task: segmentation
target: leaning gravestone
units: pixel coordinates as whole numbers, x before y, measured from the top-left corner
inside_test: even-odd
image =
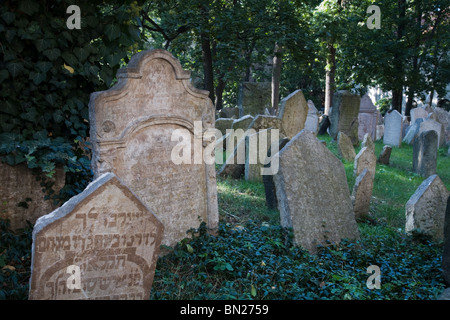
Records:
[[[386,145],[390,145],[396,147],[400,147],[402,139],[402,128],[403,118],[401,114],[396,110],[386,113],[384,119],[385,123],[384,126],[384,130],[383,143]]]
[[[384,165],[389,165],[390,158],[392,150],[392,147],[388,145],[384,145],[382,150],[378,158],[377,157],[377,162]]]
[[[293,229],[295,244],[315,253],[318,245],[326,245],[330,243],[339,243],[343,238],[352,239],[359,238],[359,233],[354,214],[345,172],[342,162],[331,153],[317,138],[314,134],[303,129],[271,160],[274,161],[278,156],[279,166],[278,174],[273,175],[280,214],[281,226]]]
[[[309,99],[307,103],[308,105],[308,111],[305,123],[305,129],[314,133],[317,134],[319,127],[319,121],[318,112],[314,105],[314,103],[310,100]]]
[[[441,139],[442,133],[442,124],[432,119],[427,119],[421,123],[418,131],[417,135],[419,135],[423,132],[430,130],[432,130],[436,132],[437,136],[437,140],[436,142],[438,147],[442,146],[441,144],[441,140],[445,141]],[[442,137],[442,138],[446,139],[443,137]]]
[[[408,131],[407,131],[405,136],[402,141],[407,143],[408,144],[412,144],[417,136],[418,131],[419,133],[420,125],[424,120],[423,118],[418,118],[410,125]]]
[[[264,114],[265,110],[271,108],[271,93],[272,91],[271,82],[263,82],[259,83],[255,82],[244,82],[240,87],[238,98],[239,116],[250,115],[255,116],[259,114]]]
[[[362,218],[368,215],[370,207],[370,203],[372,195],[373,187],[373,177],[366,167],[356,179],[354,187],[352,193],[352,197],[354,213],[356,218]]]
[[[278,129],[264,129],[252,134],[245,137],[245,179],[249,181],[263,182],[264,165],[268,164],[271,160],[267,156],[268,151],[274,143],[279,143],[279,139],[280,137]]]
[[[13,166],[0,162],[0,175],[1,179],[0,188],[0,218],[9,220],[11,229],[16,230],[27,227],[27,221],[34,224],[37,219],[43,215],[56,209],[57,207],[52,200],[45,200],[46,193],[42,192],[43,188],[37,180],[31,169],[28,168],[26,164],[20,164]],[[65,174],[62,167],[57,165],[53,178],[49,181],[53,183],[53,189],[56,193],[65,185]]]
[[[367,147],[372,150],[375,150],[375,145],[369,134],[370,133],[366,133],[363,138],[363,139],[361,143],[361,147]]]
[[[347,135],[342,132],[339,132],[338,135],[337,139],[338,151],[341,157],[345,160],[351,162],[353,162],[356,156],[355,150],[351,140],[350,139]]]
[[[301,131],[305,126],[305,122],[307,117],[308,109],[308,105],[301,90],[297,90],[292,93],[286,97],[281,100],[279,104],[279,109],[278,116],[281,120],[282,130],[287,137],[291,138]]]
[[[91,131],[90,135],[93,149],[92,166],[95,178],[106,172],[114,172],[148,207],[152,209],[165,226],[163,244],[172,247],[179,241],[187,237],[186,231],[193,228],[198,228],[201,222],[205,222],[210,232],[214,233],[218,226],[218,210],[215,165],[203,162],[203,154],[206,147],[203,142],[203,132],[214,129],[214,108],[207,92],[192,87],[190,83],[190,72],[183,70],[178,60],[165,50],[150,50],[140,52],[132,57],[127,67],[119,70],[117,74],[118,82],[110,90],[92,93],[89,106]],[[182,141],[182,160],[175,151],[179,151]]]
[[[151,289],[164,227],[154,214],[124,185],[111,173],[107,173],[95,180],[80,194],[72,198],[55,211],[38,219],[33,229],[32,261],[29,300],[75,300],[86,299],[90,300],[103,299],[117,300],[122,299],[149,299]]]
[[[414,124],[415,121],[419,119],[423,119],[427,118],[428,114],[428,113],[425,109],[420,107],[416,107],[416,108],[411,109],[410,113],[411,117],[411,124]]]
[[[374,179],[376,170],[376,162],[377,160],[375,155],[374,150],[368,147],[363,147],[356,156],[354,162],[354,176],[359,176],[365,168],[367,168],[372,178],[373,179]]]
[[[361,142],[364,138],[365,134],[368,133],[372,140],[376,140],[376,133],[377,119],[378,115],[377,110],[370,97],[366,93],[361,99],[360,106],[360,110],[358,116],[358,123],[359,121],[358,130],[358,137]]]
[[[414,172],[426,178],[427,177],[436,173],[437,165],[437,141],[438,137],[436,131],[432,130],[428,130],[423,132],[415,139],[413,147],[413,172]]]
[[[443,240],[444,236],[444,227],[445,213],[449,192],[444,184],[438,175],[433,175],[425,179],[408,201],[406,204],[406,218],[405,231],[408,233],[418,230],[430,236],[437,241]]]
[[[335,141],[339,132],[345,133],[351,140],[354,146],[359,145],[358,132],[358,116],[360,108],[360,96],[351,93],[347,91],[337,91],[333,97],[333,103],[330,115],[330,127],[329,134]]]
[[[215,122],[215,128],[219,130],[220,130],[223,136],[224,135],[228,132],[225,130],[231,129],[232,125],[234,120],[230,118],[218,118]]]

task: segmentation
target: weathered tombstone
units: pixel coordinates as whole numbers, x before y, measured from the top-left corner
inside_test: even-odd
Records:
[[[266,161],[269,162],[271,158],[267,158],[268,151],[271,147],[272,143],[278,143],[280,135],[278,129],[264,129],[266,130],[261,130],[251,135],[245,137],[245,150],[246,154],[245,161],[245,179],[249,181],[263,182],[263,169]]]
[[[275,116],[265,115],[257,115],[248,126],[248,129],[253,129],[257,132],[261,130],[270,129],[276,129],[280,130],[282,126],[281,121],[281,119]]]
[[[108,91],[92,93],[89,106],[91,131],[90,135],[93,149],[92,166],[95,178],[106,172],[114,172],[148,207],[152,209],[165,226],[163,244],[172,247],[188,236],[185,231],[199,227],[200,222],[205,222],[210,233],[214,233],[218,227],[218,210],[215,165],[202,161],[205,149],[203,138],[205,131],[214,129],[214,107],[206,91],[192,87],[190,81],[190,72],[183,70],[178,60],[165,50],[150,50],[140,52],[132,57],[127,67],[117,71],[118,83]],[[180,146],[180,136],[184,145],[182,162],[177,158]]]
[[[254,117],[250,115],[246,115],[238,119],[233,120],[232,124],[231,129],[236,130],[240,129],[244,130],[244,131],[248,129],[250,124],[251,124],[254,119]]]
[[[409,130],[410,126],[411,126],[409,120],[408,122],[407,117],[404,117],[402,124],[402,142],[403,140],[404,139],[406,135]]]
[[[343,238],[352,239],[359,239],[359,233],[354,214],[345,172],[342,162],[331,153],[317,138],[313,133],[303,130],[290,140],[285,146],[272,160],[273,162],[278,156],[279,166],[278,173],[273,177],[276,189],[281,225],[293,229],[295,244],[315,253],[318,245],[326,245],[330,243],[339,243]]]
[[[410,113],[411,117],[411,125],[412,123],[413,125],[416,120],[421,118],[424,119],[428,116],[428,113],[424,108],[418,107],[411,109]]]
[[[371,150],[375,150],[375,145],[369,134],[370,133],[366,133],[363,138],[361,145],[363,147],[367,147],[371,149]]]
[[[26,220],[33,224],[39,217],[53,210],[57,207],[52,200],[45,200],[46,195],[43,191],[43,188],[37,180],[31,169],[24,164],[19,164],[14,167],[0,161],[0,175],[1,179],[0,188],[0,218],[10,220],[10,227],[13,231],[27,226]],[[57,166],[55,172],[54,177],[49,181],[54,183],[52,188],[56,193],[65,185],[65,174],[62,167]]]
[[[354,146],[359,145],[358,132],[358,117],[360,105],[360,96],[347,91],[337,91],[333,97],[333,103],[330,115],[330,127],[329,134],[335,141],[339,132],[345,133],[351,140]]]
[[[444,219],[444,245],[442,257],[442,265],[443,275],[444,281],[447,287],[450,287],[450,196],[449,194],[447,201],[445,214]]]
[[[374,179],[376,170],[376,160],[377,160],[375,155],[374,150],[368,147],[363,147],[356,156],[354,162],[354,176],[359,176],[365,168],[367,168],[372,178],[373,179]]]
[[[238,99],[239,116],[250,115],[255,116],[259,114],[264,114],[266,108],[271,109],[271,82],[263,82],[259,83],[255,82],[245,82],[241,84],[239,92]]]
[[[441,144],[442,124],[432,119],[427,119],[421,123],[418,131],[417,135],[419,135],[423,132],[430,130],[432,130],[436,132],[437,136],[437,140],[436,143],[438,148],[439,146],[440,148]]]
[[[377,141],[382,139],[384,136],[384,124],[378,124],[376,127],[376,139]]]
[[[282,129],[285,134],[288,138],[292,138],[294,136],[304,128],[307,115],[308,111],[308,106],[303,94],[301,90],[297,90],[292,93],[286,97],[281,100],[279,104],[279,108],[278,117],[281,119]]]
[[[382,150],[377,160],[378,163],[385,165],[389,165],[390,158],[392,150],[392,147],[388,145],[384,145]]]
[[[402,139],[402,128],[403,118],[401,114],[396,110],[386,113],[384,119],[385,123],[384,126],[384,130],[383,143],[386,145],[390,145],[396,147],[400,147]]]
[[[415,120],[415,121],[409,128],[405,136],[402,141],[407,143],[408,144],[412,144],[417,136],[417,134],[419,131],[420,125],[424,120],[423,118],[419,118]]]
[[[425,179],[408,201],[406,204],[406,218],[405,231],[410,234],[414,231],[419,231],[430,236],[436,241],[440,241],[444,239],[444,223],[446,207],[449,194],[449,192],[444,184],[438,175],[433,175]]]
[[[361,142],[364,138],[364,134],[368,133],[373,141],[376,139],[376,134],[377,116],[378,118],[377,110],[370,97],[366,93],[361,99],[360,106],[360,110],[358,116],[358,123],[359,121],[358,130],[358,137]]]
[[[358,176],[355,181],[355,184],[353,188],[352,195],[353,207],[356,219],[360,219],[368,215],[370,208],[370,203],[372,195],[373,187],[373,178],[368,169],[366,167]]]
[[[109,299],[113,300],[126,299],[149,299],[164,226],[154,214],[124,185],[110,172],[96,179],[80,194],[72,198],[53,212],[38,219],[33,230],[32,259],[29,300],[52,300]]]
[[[314,103],[310,100],[309,99],[307,103],[308,105],[308,111],[305,123],[305,129],[314,133],[315,134],[317,134],[319,127],[319,120],[317,110],[314,105]]]
[[[239,109],[234,107],[225,107],[221,109],[219,114],[221,118],[239,118]]]
[[[442,108],[436,107],[433,112],[436,116],[436,121],[440,123],[442,123],[441,124],[443,128],[443,133],[444,139],[442,139],[441,146],[444,145],[448,145],[450,142],[450,112],[446,111]]]
[[[278,206],[278,200],[277,200],[275,184],[273,179],[273,175],[264,175],[262,176],[265,192],[266,204],[268,208],[272,209],[276,209]],[[285,145],[289,142],[289,138],[283,138],[279,140],[277,150],[279,151],[283,149]],[[267,159],[272,159],[273,154],[272,153],[272,147],[270,147],[267,154]],[[270,168],[272,164],[270,161],[264,161],[267,163],[263,166],[266,168]]]
[[[217,129],[224,135],[227,133],[226,130],[231,128],[234,120],[230,118],[218,118],[215,122],[215,128]]]
[[[414,172],[424,177],[427,177],[436,173],[437,165],[437,141],[438,137],[436,131],[432,130],[428,130],[421,133],[415,140],[413,146],[413,172]]]
[[[348,136],[342,132],[339,132],[337,139],[338,151],[341,157],[345,160],[351,162],[353,162],[356,156],[356,153],[353,145],[352,142]]]

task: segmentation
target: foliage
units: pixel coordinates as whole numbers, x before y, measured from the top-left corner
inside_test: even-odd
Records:
[[[379,99],[376,103],[377,108],[380,112],[383,117],[384,117],[386,113],[391,107],[392,103],[390,98],[381,98],[383,99]]]
[[[89,134],[89,116],[88,111],[89,95],[93,92],[107,89],[112,83],[116,72],[123,60],[127,60],[135,42],[139,40],[139,29],[132,23],[134,16],[129,3],[111,2],[107,5],[100,1],[77,1],[81,14],[81,29],[68,29],[66,25],[66,9],[72,2],[63,0],[34,2],[27,0],[1,2],[0,28],[1,50],[3,58],[0,62],[0,155],[4,161],[10,165],[25,163],[31,168],[38,168],[48,176],[52,176],[58,163],[64,165],[68,175],[68,183],[66,187],[66,195],[75,194],[83,189],[90,175],[86,147]]]

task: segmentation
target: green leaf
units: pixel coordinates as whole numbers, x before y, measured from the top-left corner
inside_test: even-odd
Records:
[[[47,61],[40,61],[36,63],[36,66],[39,70],[40,71],[45,74],[46,73],[53,67],[53,64],[51,62]]]
[[[1,16],[2,18],[8,25],[12,23],[15,19],[15,14],[12,12],[7,11],[7,12],[2,13]]]
[[[7,79],[8,79],[9,75],[8,71],[3,69],[4,70],[0,70],[0,83]]]
[[[107,24],[105,28],[105,33],[109,40],[111,41],[120,37],[121,31],[120,33],[120,29],[118,25],[111,24]]]
[[[11,62],[7,64],[7,68],[12,77],[15,78],[19,75],[24,72],[24,68],[21,62]]]
[[[255,297],[257,293],[256,287],[252,284],[251,289],[251,293],[252,297]]]
[[[51,46],[51,42],[47,39],[46,38],[42,38],[42,39],[35,40],[34,43],[38,51],[41,52],[50,47]]]
[[[71,66],[75,66],[78,62],[78,61],[74,54],[66,51],[62,53],[62,56],[66,63]]]
[[[30,72],[29,79],[33,81],[34,84],[38,85],[43,82],[46,78],[46,77],[45,73],[39,72]]]
[[[38,2],[29,0],[21,0],[19,4],[19,10],[27,14],[28,15],[32,15],[37,12],[39,11],[39,6]]]
[[[56,48],[52,48],[44,51],[43,54],[49,58],[49,60],[53,61],[57,59],[61,54],[61,53],[60,49]]]
[[[194,251],[194,249],[192,248],[193,247],[188,244],[186,244],[186,249],[187,247],[188,252],[192,254]]]
[[[82,47],[78,47],[73,50],[73,51],[75,55],[82,64],[88,57],[90,53],[89,51],[89,47],[87,44],[87,46],[80,48]]]

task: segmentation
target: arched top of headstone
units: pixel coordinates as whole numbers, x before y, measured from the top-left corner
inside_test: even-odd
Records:
[[[376,108],[368,94],[365,94],[362,98],[361,96],[360,109],[360,113],[375,113],[377,109]]]
[[[190,71],[183,70],[180,62],[165,50],[157,49],[144,51],[133,56],[128,65],[117,72],[118,82],[111,88],[105,91],[95,92],[91,94],[89,106],[91,130],[91,138],[95,141],[117,141],[123,139],[129,132],[136,131],[136,127],[143,127],[160,122],[173,123],[183,126],[192,131],[194,121],[202,121],[203,128],[214,128],[214,106],[209,97],[209,92],[195,88],[190,82]]]

